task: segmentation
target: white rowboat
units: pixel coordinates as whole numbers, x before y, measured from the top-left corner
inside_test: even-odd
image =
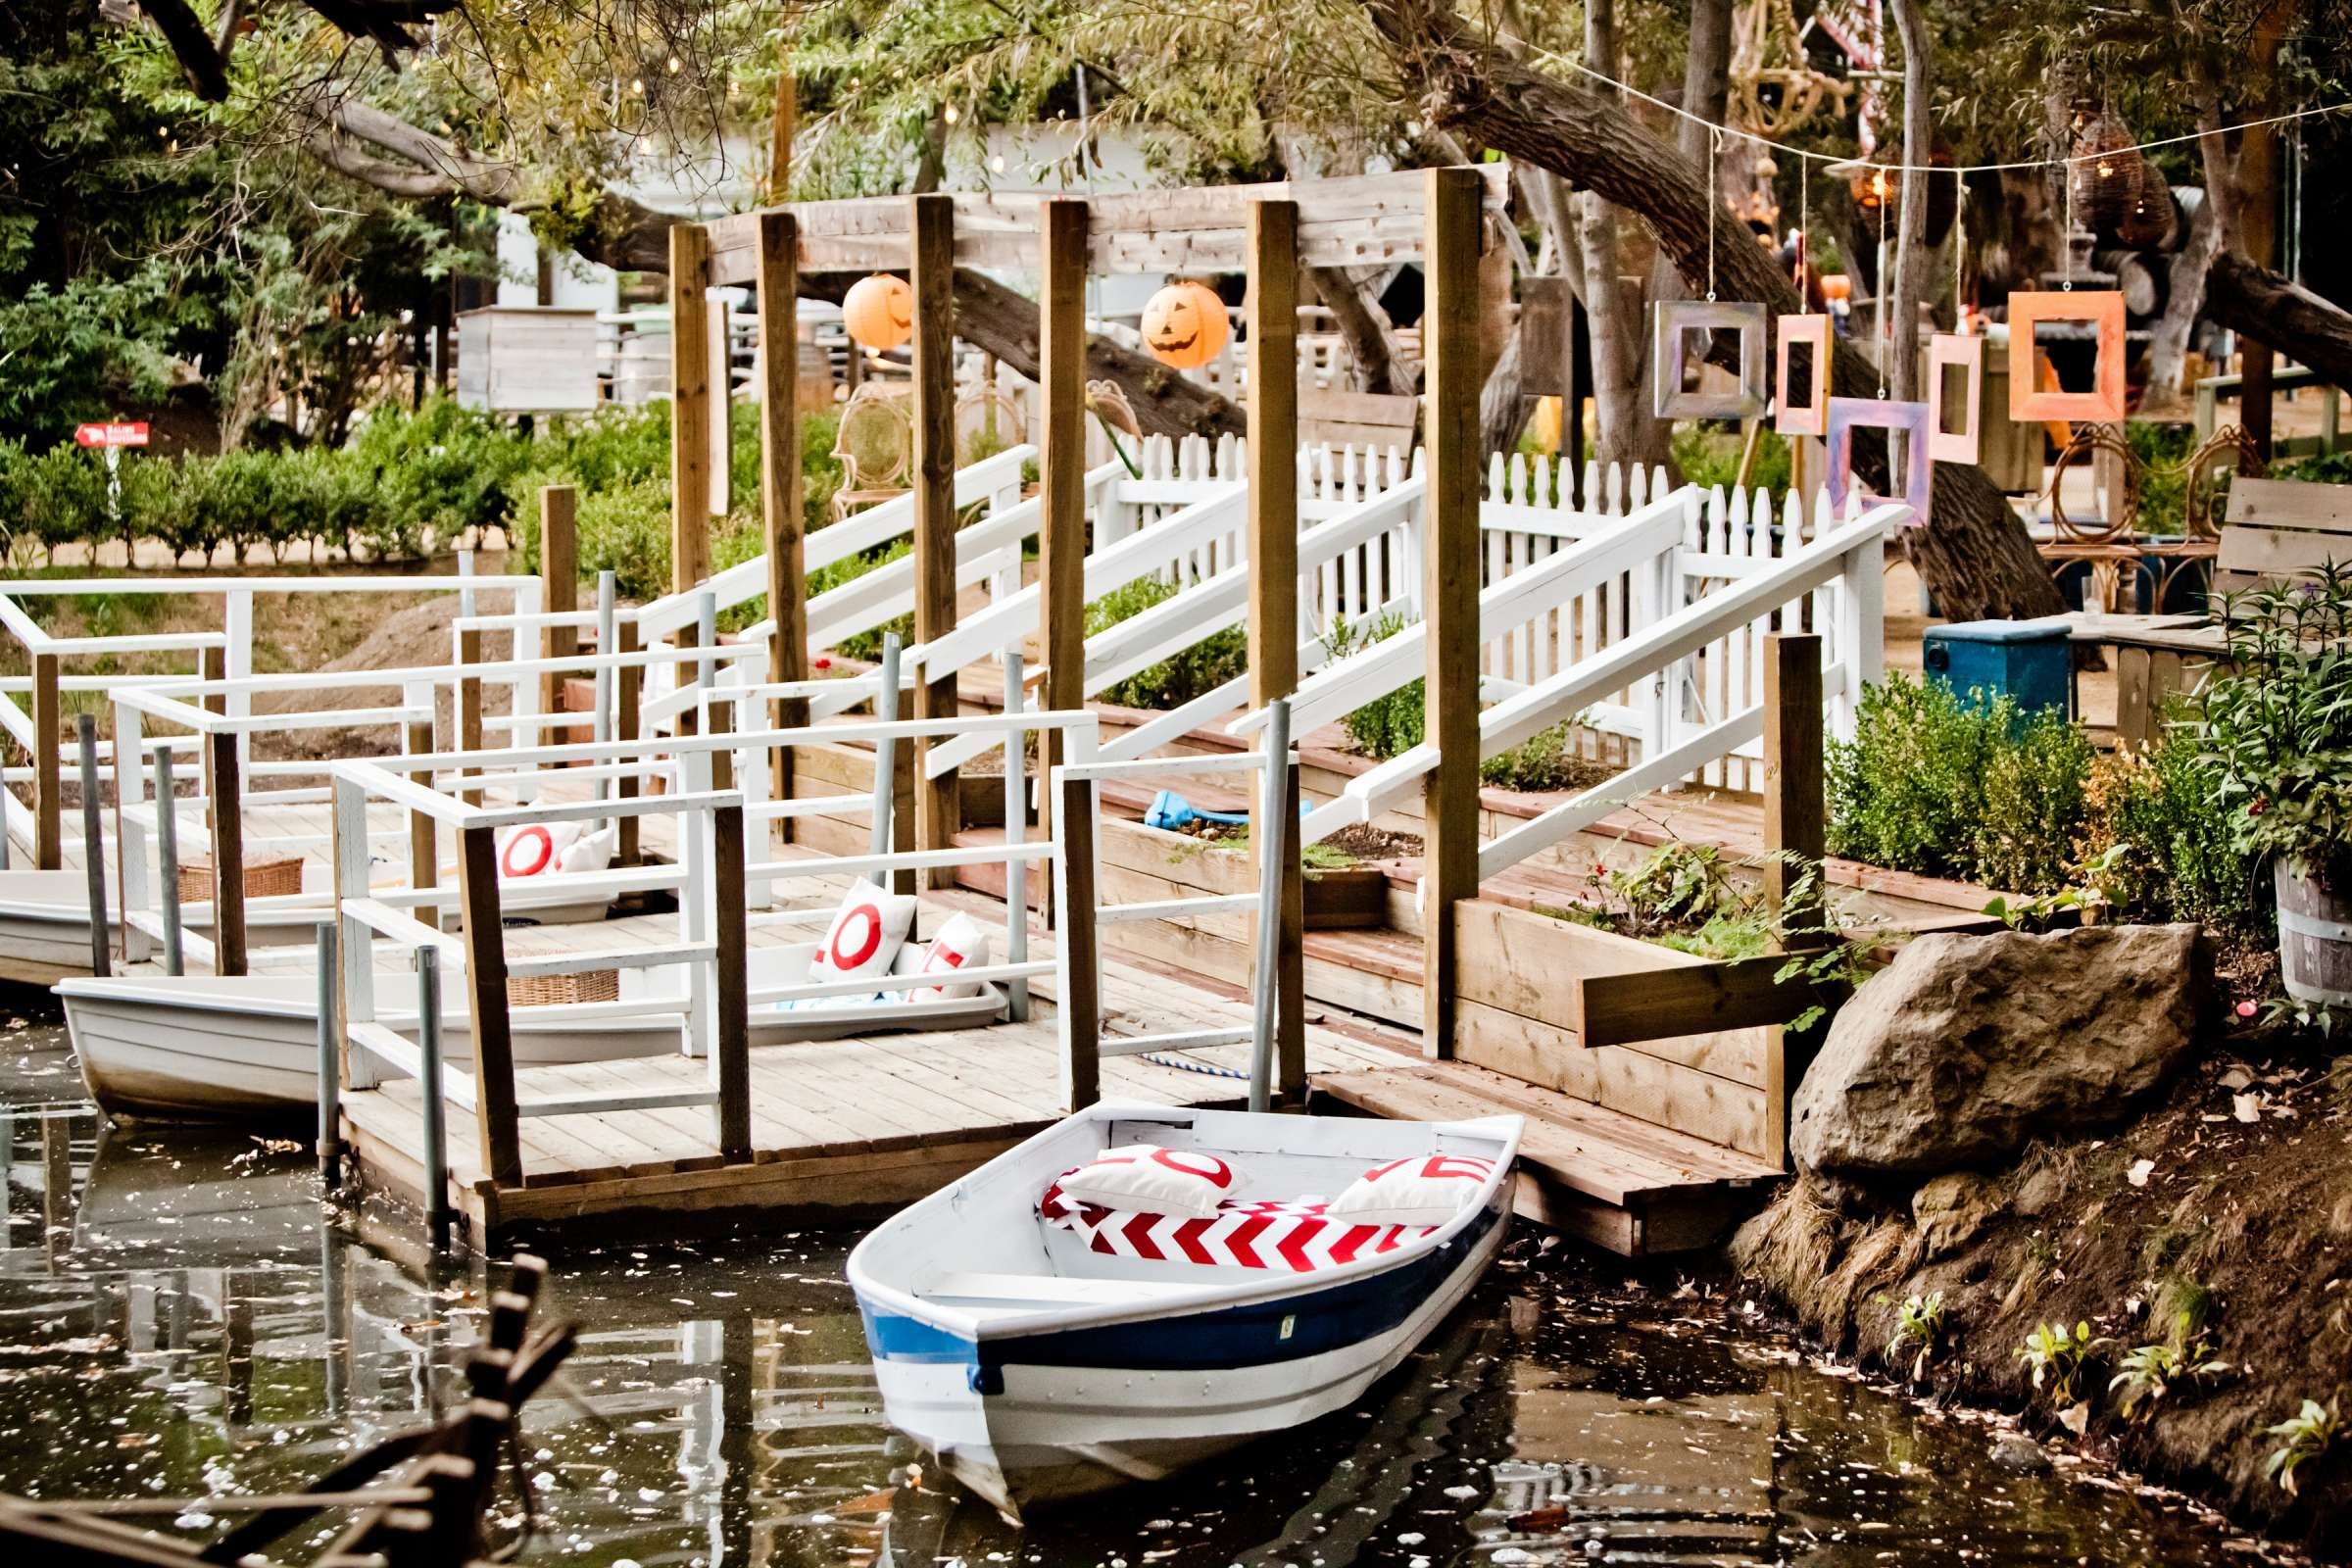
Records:
[[[1130,1482],[1158,1480],[1263,1436],[1293,1428],[1348,1405],[1410,1353],[1474,1287],[1505,1238],[1521,1118],[1509,1115],[1445,1124],[1340,1119],[1103,1103],[1075,1114],[891,1219],[863,1240],[848,1260],[889,1421],[936,1455],[949,1473],[1008,1515]],[[1240,1174],[1239,1200],[1292,1202],[1338,1194],[1371,1165],[1439,1152],[1487,1159],[1494,1166],[1476,1196],[1447,1222],[1348,1260],[1251,1266],[1169,1256],[1109,1255],[1039,1212],[1048,1186],[1106,1149],[1135,1143],[1218,1153]]]

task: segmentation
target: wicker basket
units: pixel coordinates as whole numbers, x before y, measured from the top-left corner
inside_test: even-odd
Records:
[[[2140,170],[2140,187],[2132,209],[2116,226],[2115,235],[2120,244],[2136,249],[2160,248],[2170,240],[2177,226],[2175,207],[2169,183],[2154,161],[2143,161]]]
[[[2140,202],[2144,163],[2130,127],[2111,114],[2098,114],[2085,122],[2075,139],[2069,169],[2076,221],[2100,236],[2113,236],[2119,225],[2132,217]]]
[[[302,892],[302,859],[298,857],[284,857],[246,862],[243,871],[244,894],[247,899],[298,895]],[[207,903],[213,898],[214,868],[209,860],[183,861],[177,868],[178,895],[182,904]]]
[[[510,1006],[541,1006],[572,1003],[614,1002],[619,999],[616,969],[607,968],[572,973],[512,977],[508,981],[508,999]]]

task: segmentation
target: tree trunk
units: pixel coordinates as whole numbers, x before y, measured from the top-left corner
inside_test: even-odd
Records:
[[[1892,8],[1903,50],[1904,108],[1903,170],[1900,182],[1900,221],[1894,256],[1890,320],[1883,321],[1882,346],[1892,363],[1884,368],[1895,401],[1920,400],[1917,337],[1923,277],[1927,265],[1928,171],[1933,151],[1933,45],[1931,32],[1920,11],[1922,0],[1892,0]]]
[[[1416,389],[1405,382],[1381,312],[1359,272],[1378,276],[1370,268],[1319,267],[1307,270],[1319,297],[1332,314],[1354,367],[1359,390],[1375,393],[1412,395]]]
[[[2224,251],[2215,257],[2206,278],[2205,314],[2213,320],[2311,368],[2317,375],[2343,389],[2352,390],[2352,315],[2279,273],[2257,265],[2235,252]]]
[[[2164,310],[2152,332],[2148,381],[2139,412],[2144,416],[2177,416],[2189,410],[2191,401],[2182,381],[2188,344],[2204,303],[2209,270],[2225,242],[2231,212],[2230,198],[2216,193],[2230,189],[2235,176],[2234,164],[2221,130],[2220,98],[2205,77],[2204,70],[2192,51],[2190,76],[2199,96],[2199,143],[2205,174],[2205,196],[2190,219],[2184,243],[2169,264]]]
[[[1676,150],[1636,124],[1612,99],[1503,59],[1451,12],[1428,0],[1367,0],[1369,15],[1430,118],[1463,124],[1484,144],[1557,172],[1586,190],[1638,213],[1688,280],[1704,279],[1710,227],[1714,231],[1719,297],[1763,302],[1769,315],[1797,314],[1800,305],[1793,283],[1691,173]],[[1931,517],[1912,542],[1913,561],[1948,614],[1961,618],[2038,615],[2058,612],[2062,604],[2021,522],[1993,484],[1974,466],[1940,465]],[[1833,363],[1833,390],[1840,396],[1871,397],[1878,386],[1876,371],[1856,350],[1839,344]],[[1886,484],[1883,463],[1856,464],[1866,479]]]
[[[1596,430],[1592,459],[1604,468],[1615,464],[1628,470],[1663,463],[1668,456],[1670,430],[1652,415],[1647,392],[1647,334],[1643,331],[1644,302],[1639,277],[1627,275],[1617,214],[1601,194],[1581,190],[1575,201],[1578,220],[1576,246],[1584,266],[1583,297],[1587,305]],[[1587,0],[1584,57],[1615,69],[1620,58],[1613,0]],[[1580,184],[1571,172],[1531,159],[1537,165]]]

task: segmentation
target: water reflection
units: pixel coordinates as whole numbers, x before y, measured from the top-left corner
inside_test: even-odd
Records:
[[[1615,1266],[1540,1252],[1522,1237],[1488,1289],[1361,1405],[1170,1488],[1115,1495],[1015,1532],[984,1507],[930,1489],[917,1456],[885,1428],[842,1265],[849,1238],[787,1234],[713,1243],[568,1249],[560,1255],[549,1308],[585,1330],[563,1385],[526,1414],[536,1557],[607,1563],[1007,1568],[1308,1568],[1564,1563],[2152,1563],[2203,1560],[2222,1551],[2223,1533],[2156,1500],[1991,1468],[1983,1436],[1807,1366],[1778,1347],[1620,1280]],[[7,1211],[0,1261],[0,1488],[51,1496],[172,1495],[295,1488],[358,1445],[421,1422],[462,1394],[459,1359],[483,1321],[487,1283],[481,1264],[436,1265],[398,1229],[374,1247],[320,1219],[306,1160],[231,1136],[99,1129],[62,1063],[16,1052],[6,1112]]]

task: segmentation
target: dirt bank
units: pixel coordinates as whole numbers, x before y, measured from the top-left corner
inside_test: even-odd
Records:
[[[2106,1137],[2035,1145],[2007,1169],[1940,1176],[1912,1193],[1869,1193],[1800,1176],[1734,1243],[1736,1266],[1818,1342],[1906,1378],[1925,1344],[1921,1381],[1942,1395],[2023,1412],[2029,1430],[2054,1447],[2096,1454],[2206,1497],[2246,1523],[2338,1560],[2352,1555],[2352,1054],[2250,1028],[2226,1041],[2180,1077],[2160,1106]],[[2265,1429],[2296,1416],[2307,1398],[2343,1413],[2348,1429],[2298,1469],[2299,1495],[2265,1472],[2283,1440]],[[2061,1396],[2053,1368],[2036,1391],[2022,1349],[2040,1324],[2086,1325],[2093,1344]],[[2110,1387],[2136,1348],[2163,1343],[2227,1368],[2179,1377],[2161,1393]],[[1932,1339],[1916,1334],[1890,1348],[1904,1305],[1941,1299]]]

